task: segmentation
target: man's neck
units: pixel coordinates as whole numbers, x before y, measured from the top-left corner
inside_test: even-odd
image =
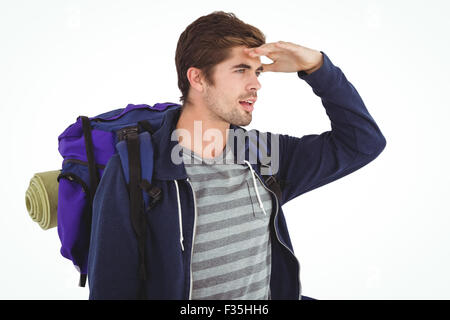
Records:
[[[177,123],[176,129],[183,129],[179,131],[179,137],[188,134],[190,139],[183,138],[179,140],[179,144],[206,159],[214,158],[222,154],[228,139],[227,129],[229,129],[230,124],[217,117],[216,116],[204,111],[206,109],[190,105],[184,105]]]

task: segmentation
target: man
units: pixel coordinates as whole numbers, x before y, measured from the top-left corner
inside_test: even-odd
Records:
[[[374,160],[384,149],[386,141],[355,89],[325,53],[288,42],[265,43],[265,37],[259,30],[224,12],[215,12],[194,21],[181,35],[175,53],[182,107],[167,111],[161,126],[152,136],[155,154],[153,184],[162,190],[162,199],[146,214],[147,224],[145,281],[140,280],[137,242],[129,218],[129,198],[119,156],[113,156],[106,167],[94,200],[91,243],[88,272],[91,299],[135,299],[143,297],[150,299],[301,299],[300,264],[294,254],[281,206],[293,198],[347,175]],[[315,94],[320,97],[332,124],[332,130],[318,135],[307,135],[300,138],[268,133],[265,148],[260,138],[254,145],[248,136],[242,148],[235,147],[235,132],[250,123],[257,99],[257,92],[261,87],[257,77],[263,72],[294,72],[311,86]],[[265,164],[258,156],[256,163],[250,156],[253,144],[257,153],[269,151],[275,181],[283,182],[277,192],[262,175]],[[274,63],[261,65],[260,56],[268,56]],[[211,149],[210,136],[216,137]],[[252,130],[258,138],[262,133]],[[182,150],[181,158],[175,156]]]

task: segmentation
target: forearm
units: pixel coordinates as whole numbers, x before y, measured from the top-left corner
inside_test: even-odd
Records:
[[[284,135],[280,135],[280,179],[285,181],[289,184],[283,191],[283,204],[299,195],[324,185],[340,178],[362,167],[375,159],[385,146],[386,140],[366,108],[361,98],[356,90],[338,67],[334,66],[324,53],[323,65],[313,73],[307,75],[304,71],[298,72],[298,76],[309,84],[315,94],[321,98],[323,105],[331,123],[332,130],[316,134],[305,135],[301,138]]]
[[[385,140],[377,124],[370,114],[356,89],[346,78],[340,68],[332,64],[331,60],[324,53],[324,60],[321,66],[315,70],[314,74],[306,74],[299,72],[298,76],[309,84],[315,94],[321,98],[323,105],[330,120],[332,129],[332,134],[341,142],[352,147],[356,151],[369,154],[378,149],[385,144]]]

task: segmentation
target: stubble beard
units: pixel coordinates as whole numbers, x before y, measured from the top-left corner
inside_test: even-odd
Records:
[[[206,89],[205,100],[206,104],[212,116],[237,126],[246,126],[250,124],[252,120],[252,114],[236,106],[229,107],[229,105],[234,103],[232,101],[223,103],[224,104],[220,103],[226,99],[220,99],[220,97],[215,90],[209,87]]]

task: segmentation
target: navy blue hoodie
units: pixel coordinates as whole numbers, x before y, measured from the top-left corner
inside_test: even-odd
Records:
[[[385,148],[386,140],[355,89],[340,69],[333,64],[326,54],[322,52],[324,60],[321,68],[308,75],[298,71],[298,76],[309,84],[316,95],[321,99],[331,123],[332,131],[296,137],[279,134],[279,167],[275,178],[284,182],[280,199],[272,192],[271,234],[272,254],[272,265],[270,285],[271,299],[301,299],[300,264],[294,253],[282,209],[282,205],[300,195],[352,173],[375,159]],[[154,151],[154,171],[152,183],[162,190],[162,199],[146,215],[147,220],[146,259],[147,279],[145,283],[146,297],[150,299],[189,299],[191,291],[191,261],[196,219],[195,196],[183,163],[176,164],[171,161],[171,152],[178,142],[172,141],[171,136],[180,115],[180,108],[167,111],[161,126],[152,136]],[[131,224],[128,192],[120,157],[116,154],[108,162],[94,198],[91,239],[88,263],[88,280],[90,291],[89,299],[138,299],[141,281],[138,275],[139,258],[137,240]],[[252,164],[257,175],[266,187],[260,172],[260,167]],[[229,128],[246,130],[231,124]],[[184,248],[179,243],[183,238]]]

